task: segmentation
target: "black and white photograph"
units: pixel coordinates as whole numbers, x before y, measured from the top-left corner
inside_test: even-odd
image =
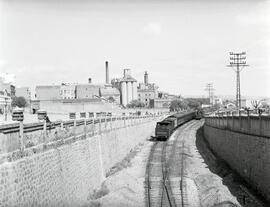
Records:
[[[270,207],[270,0],[37,0],[0,0],[0,207]]]

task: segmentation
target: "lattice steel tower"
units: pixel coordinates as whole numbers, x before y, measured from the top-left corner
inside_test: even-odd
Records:
[[[237,53],[230,52],[230,65],[227,65],[227,67],[236,67],[235,71],[236,73],[236,105],[237,109],[240,109],[241,107],[241,101],[240,84],[240,72],[241,72],[243,68],[249,66],[246,63],[246,54],[245,52]]]

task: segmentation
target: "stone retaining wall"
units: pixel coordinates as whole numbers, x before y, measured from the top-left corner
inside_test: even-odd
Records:
[[[211,148],[223,159],[235,170],[256,190],[262,194],[266,199],[270,201],[270,139],[263,137],[252,135],[245,134],[215,127],[204,124],[204,135],[208,142]]]
[[[155,124],[158,118],[152,117],[152,118],[141,120],[128,120],[128,123],[121,123],[125,121],[109,123],[104,123],[100,126],[102,133],[90,133],[85,136],[71,138],[69,142],[63,142],[55,141],[60,143],[47,145],[36,151],[30,148],[26,150],[22,157],[7,157],[0,166],[0,206],[82,206],[86,204],[92,191],[100,186],[105,177],[104,176],[107,171],[120,160],[122,160],[129,151],[140,142],[148,138],[153,134]]]

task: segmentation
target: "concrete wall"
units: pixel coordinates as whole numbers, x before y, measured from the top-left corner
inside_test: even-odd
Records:
[[[209,143],[210,147],[223,159],[235,170],[256,190],[262,194],[266,199],[270,200],[270,140],[269,138],[246,134],[238,132],[234,132],[226,129],[222,129],[215,126],[211,126],[209,123],[204,125],[204,133],[205,137]]]
[[[122,160],[131,149],[140,142],[148,138],[153,134],[155,124],[158,118],[150,117],[146,119],[120,120],[113,122],[106,122],[95,125],[88,125],[91,129],[86,136],[79,133],[75,136],[71,136],[65,139],[61,139],[41,146],[39,145],[25,149],[24,153],[14,152],[4,156],[0,156],[0,206],[81,206],[87,203],[90,193],[101,185],[105,174],[113,165]]]

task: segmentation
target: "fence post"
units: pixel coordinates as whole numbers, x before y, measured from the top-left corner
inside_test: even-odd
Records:
[[[84,127],[85,139],[87,136],[87,131],[86,118],[84,120]]]
[[[93,117],[92,122],[92,135],[95,135],[95,122],[94,124],[95,120]]]
[[[110,129],[112,132],[112,117],[110,117]]]
[[[234,130],[234,122],[233,111],[231,112],[232,120],[232,126],[231,130]]]
[[[259,134],[262,135],[263,134],[262,131],[262,110],[259,109],[258,113],[259,111],[259,132],[260,130]]]
[[[107,117],[105,117],[105,133],[107,130]]]
[[[24,130],[23,121],[20,121],[19,124],[19,143],[20,151],[23,152],[25,147],[24,146]]]
[[[61,130],[65,129],[64,128],[64,124],[62,120],[61,121]]]
[[[46,120],[43,120],[43,143],[47,144],[47,140],[48,142],[47,137],[47,125]]]
[[[241,111],[239,109],[239,127],[240,129],[238,130],[242,131],[242,122]]]
[[[76,120],[75,118],[73,125],[73,133],[75,137],[76,134]]]
[[[251,126],[250,115],[250,110],[247,110],[248,122],[248,130],[249,134],[251,130]]]
[[[99,120],[99,134],[101,134],[101,118],[97,119]]]

